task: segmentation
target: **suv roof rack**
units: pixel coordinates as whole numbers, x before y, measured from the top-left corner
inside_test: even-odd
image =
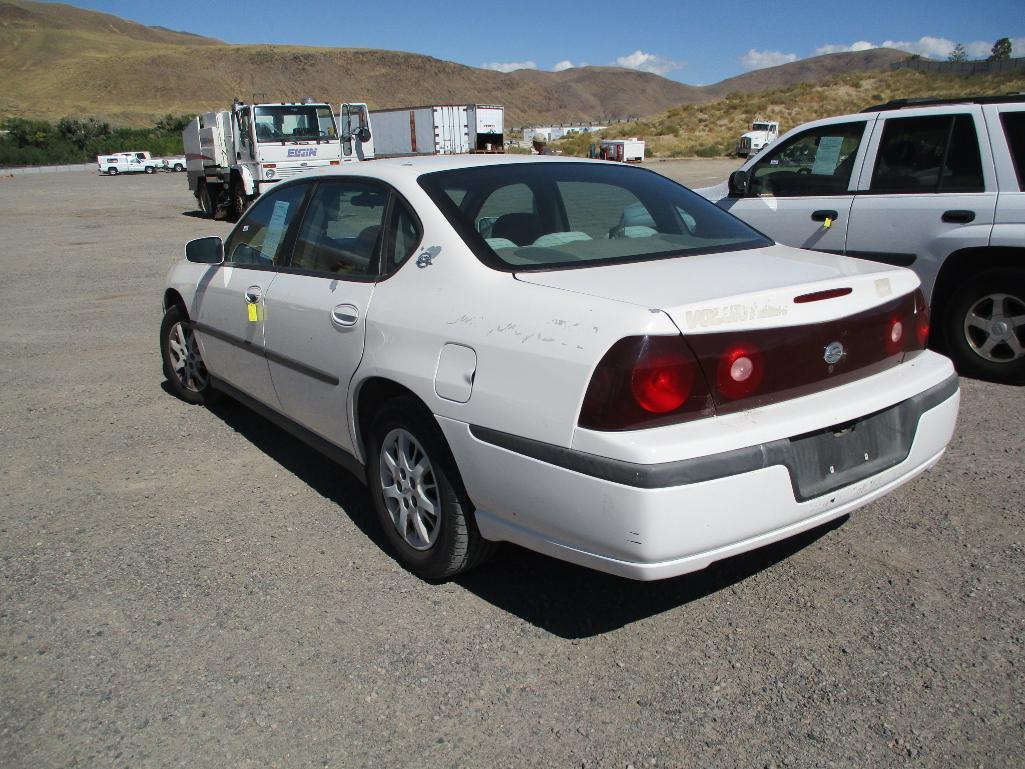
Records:
[[[1025,92],[1012,92],[1003,95],[969,96],[949,98],[927,97],[918,97],[897,99],[863,109],[862,113],[939,105],[968,104],[1015,103],[1025,102]]]

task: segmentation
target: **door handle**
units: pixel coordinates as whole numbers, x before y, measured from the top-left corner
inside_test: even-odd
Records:
[[[974,211],[966,210],[951,210],[943,213],[941,219],[944,223],[962,223],[966,224],[974,221],[976,215]]]
[[[260,301],[261,295],[261,288],[258,286],[251,286],[245,291],[244,296],[246,303],[251,304],[256,304]]]
[[[824,222],[827,218],[834,222],[838,219],[838,212],[834,210],[816,210],[811,215],[811,220],[818,222]]]
[[[345,327],[350,327],[355,325],[359,318],[359,311],[357,307],[351,304],[343,304],[335,307],[331,312],[331,320],[335,325]]]

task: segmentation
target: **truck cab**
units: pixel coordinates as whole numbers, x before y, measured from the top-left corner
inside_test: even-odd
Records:
[[[204,213],[215,218],[221,218],[227,214],[239,217],[256,197],[280,181],[320,168],[340,163],[341,153],[337,128],[331,107],[324,103],[309,101],[300,103],[233,104],[232,109],[198,116],[183,132],[190,188],[196,196]]]
[[[752,124],[752,129],[741,136],[737,143],[736,150],[736,155],[744,157],[757,153],[773,142],[779,136],[779,121],[768,121],[757,119]]]

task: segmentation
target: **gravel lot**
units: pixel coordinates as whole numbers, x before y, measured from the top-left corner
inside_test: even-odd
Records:
[[[630,767],[1021,767],[1025,743],[1022,670],[1025,476],[1023,390],[963,379],[960,428],[945,459],[924,477],[835,525],[676,580],[645,584],[620,580],[508,547],[488,566],[450,584],[428,585],[402,570],[380,547],[368,498],[357,481],[255,415],[231,404],[210,411],[186,405],[163,390],[157,340],[164,275],[191,236],[226,233],[230,225],[199,219],[183,175],[101,177],[70,173],[0,179],[0,474],[0,767]],[[697,185],[723,179],[735,161],[652,163],[654,169]]]

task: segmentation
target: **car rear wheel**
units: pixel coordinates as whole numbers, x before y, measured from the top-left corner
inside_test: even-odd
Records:
[[[380,525],[399,562],[409,570],[427,579],[449,578],[474,567],[490,556],[496,546],[481,537],[473,515],[474,509],[466,493],[450,452],[439,429],[420,404],[409,397],[390,401],[378,414],[371,425],[368,444],[368,485]]]
[[[194,332],[184,308],[177,304],[169,308],[165,314],[160,331],[160,342],[164,374],[171,388],[177,396],[188,403],[210,405],[217,399],[218,393],[211,387],[210,378],[197,345]]]
[[[961,373],[991,380],[1016,383],[1025,381],[1025,271],[1013,270],[992,270],[967,281],[953,293],[946,313],[944,335],[949,347],[949,351]]]

